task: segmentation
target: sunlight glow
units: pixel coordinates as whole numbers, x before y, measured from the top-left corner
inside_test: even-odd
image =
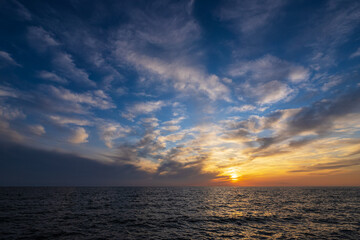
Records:
[[[223,175],[229,177],[230,181],[232,182],[236,182],[238,181],[240,176],[242,176],[239,173],[239,169],[238,169],[234,167],[229,167],[231,168],[226,169]]]

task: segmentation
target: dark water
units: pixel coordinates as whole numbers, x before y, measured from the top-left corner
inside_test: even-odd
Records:
[[[244,188],[222,187],[160,187],[78,188],[49,188],[0,188],[0,239],[218,239],[222,238],[235,239],[241,238],[268,239],[360,239],[360,188]]]

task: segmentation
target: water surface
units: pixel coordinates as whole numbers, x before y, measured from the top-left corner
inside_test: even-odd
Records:
[[[0,188],[0,239],[190,239],[217,239],[221,238],[236,239],[240,238],[271,239],[287,239],[291,238],[310,239],[360,239],[360,187],[289,188],[274,187],[270,188],[204,187],[46,187],[28,187],[26,188]]]

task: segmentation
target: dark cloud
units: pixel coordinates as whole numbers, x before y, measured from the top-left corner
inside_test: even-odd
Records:
[[[245,129],[241,128],[242,129],[237,129],[228,131],[225,135],[224,138],[227,139],[246,139],[250,136],[250,132]]]
[[[316,102],[308,107],[303,107],[296,113],[288,118],[285,124],[285,128],[276,136],[265,138],[259,138],[258,141],[260,145],[259,149],[264,149],[274,144],[299,135],[304,132],[311,131],[316,132],[317,137],[321,137],[333,130],[334,121],[341,118],[346,118],[347,114],[356,113],[360,111],[360,89],[357,90],[347,94],[342,95],[332,100],[324,100]],[[311,142],[310,139],[303,139],[302,142],[298,142],[296,143],[304,145]],[[290,145],[295,146],[296,142],[292,142]]]
[[[149,174],[141,171],[132,165],[127,164],[117,165],[110,165],[104,164],[85,158],[70,154],[62,153],[54,151],[48,151],[31,148],[16,144],[2,142],[0,145],[0,153],[1,157],[0,164],[0,185],[5,186],[54,186],[81,186],[85,185],[90,186],[107,185],[149,185]]]
[[[181,147],[172,149],[158,168],[155,173],[149,173],[141,170],[133,164],[139,161],[139,157],[136,149],[132,146],[123,147],[119,148],[119,153],[114,159],[117,163],[109,164],[101,163],[90,159],[72,154],[31,148],[17,143],[1,142],[0,147],[0,185],[5,186],[109,186],[128,186],[137,185],[141,186],[156,185],[195,185],[207,184],[212,179],[216,177],[216,173],[202,173],[203,161],[206,160],[206,156],[198,157],[193,162],[181,163],[172,159],[177,156],[181,155],[182,151]]]
[[[289,143],[289,147],[291,147],[295,148],[303,146],[308,144],[316,140],[318,138],[314,137],[306,137],[299,140],[296,140],[292,141]]]
[[[134,163],[139,162],[140,158],[156,159],[160,157],[159,152],[160,151],[165,149],[165,145],[157,139],[159,135],[159,131],[155,130],[152,125],[144,124],[144,132],[135,133],[135,137],[136,136],[140,138],[134,143],[126,143],[120,144],[117,148],[116,154],[109,156],[116,161],[123,162],[130,162]]]
[[[115,161],[122,163],[129,163],[141,165],[141,158],[151,159],[155,162],[160,162],[160,163],[155,172],[151,174],[153,184],[158,185],[187,185],[208,184],[210,180],[216,178],[216,173],[203,173],[204,162],[208,159],[208,155],[199,153],[202,149],[193,148],[189,148],[182,145],[179,145],[164,152],[164,146],[157,139],[157,134],[152,127],[148,127],[145,131],[140,139],[135,144],[124,144],[119,146],[115,155],[111,156]],[[189,151],[194,152],[194,157],[190,159],[188,155]]]
[[[354,151],[347,155],[348,156],[352,156],[360,154],[360,149],[359,149],[355,151]]]
[[[360,112],[360,90],[359,88],[351,92],[346,93],[329,100],[323,100],[315,102],[309,106],[298,109],[277,110],[264,117],[257,117],[253,116],[246,120],[231,123],[227,125],[228,130],[224,133],[224,138],[235,139],[242,141],[252,148],[244,152],[250,155],[251,159],[262,156],[269,156],[268,152],[270,151],[270,155],[276,154],[277,151],[280,154],[287,150],[280,149],[277,145],[286,141],[290,140],[287,146],[293,148],[301,147],[328,135],[333,131],[335,121],[342,119],[346,121],[346,117],[351,114]],[[258,137],[254,142],[251,138],[266,130],[271,131],[277,130],[270,135]],[[307,132],[312,132],[312,136],[300,136]]]
[[[177,161],[167,160],[162,163],[158,169],[156,174],[154,177],[155,181],[159,181],[160,184],[165,184],[170,181],[174,185],[199,185],[208,184],[210,180],[215,179],[216,177],[216,173],[203,173],[202,169],[203,167],[201,160],[193,162],[187,163],[181,163]]]
[[[313,165],[308,167],[303,167],[305,168],[289,171],[290,172],[309,172],[325,170],[333,170],[350,167],[359,166],[360,164],[360,159],[354,159],[350,160],[346,160],[333,162],[327,163],[322,163]]]

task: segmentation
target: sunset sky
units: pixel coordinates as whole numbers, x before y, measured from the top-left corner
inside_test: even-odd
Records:
[[[40,1],[0,0],[0,185],[109,185],[113,186],[184,185],[285,186],[322,185],[360,185],[360,1],[354,1],[140,1]]]

